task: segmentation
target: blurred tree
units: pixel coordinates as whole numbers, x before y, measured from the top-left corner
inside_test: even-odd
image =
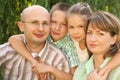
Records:
[[[1,8],[0,13],[0,34],[1,32],[0,37],[0,44],[1,44],[7,41],[9,37],[10,36],[14,34],[22,33],[18,30],[18,28],[16,24],[19,19],[20,12],[25,8],[25,7],[30,6],[34,4],[37,4],[43,6],[49,10],[50,10],[53,5],[59,2],[64,2],[72,4],[79,2],[85,2],[89,4],[92,8],[92,9],[96,11],[97,10],[103,10],[114,13],[116,15],[119,17],[120,17],[120,11],[119,13],[120,5],[119,7],[120,0],[113,0],[107,1],[109,0],[0,0],[0,10]]]
[[[21,32],[17,29],[19,28],[15,26],[17,26],[16,23],[19,19],[20,11],[21,13],[22,9],[30,5],[33,5],[31,4],[32,0],[0,0],[0,9],[1,7],[0,14],[0,34],[1,32],[0,37],[0,43],[3,43],[7,41],[8,37],[14,34],[20,33]]]

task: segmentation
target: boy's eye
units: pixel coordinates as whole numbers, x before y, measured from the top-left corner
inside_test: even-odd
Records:
[[[50,25],[51,24],[52,25],[56,25],[57,23],[55,21],[51,21]]]
[[[62,27],[66,27],[68,25],[66,24],[61,24]]]
[[[55,21],[51,21],[51,23],[57,23]]]

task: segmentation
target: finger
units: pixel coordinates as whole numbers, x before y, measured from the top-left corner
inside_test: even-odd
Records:
[[[43,73],[41,74],[40,75],[41,79],[44,80],[46,79],[45,75],[47,75]]]
[[[47,76],[46,78],[46,74],[44,74],[43,79],[44,80],[46,80]]]
[[[95,69],[93,73],[94,76],[98,75],[98,69]]]
[[[96,69],[92,72],[95,73],[99,72],[98,71],[98,69]]]
[[[110,69],[108,69],[104,74],[104,78],[108,78],[107,77],[110,71]]]
[[[32,67],[33,70],[37,70],[38,66],[38,65]]]
[[[32,69],[33,73],[35,70],[35,68],[33,66]]]
[[[41,76],[39,75],[41,74],[36,75],[38,76],[38,80],[42,80]]]
[[[90,74],[90,78],[88,79],[93,80],[95,80],[95,76],[97,76],[98,72],[97,74],[98,70],[99,69],[97,69],[93,70]]]
[[[35,74],[39,74],[38,69],[37,71],[35,66],[33,69],[32,67],[32,70]]]
[[[107,69],[103,68],[99,70],[98,74],[102,76],[105,74],[106,70]]]
[[[87,78],[89,80],[93,80],[93,72],[94,71],[90,72]]]
[[[47,76],[47,74],[44,75],[44,80],[46,80]]]

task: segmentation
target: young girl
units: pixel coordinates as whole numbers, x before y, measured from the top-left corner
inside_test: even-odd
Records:
[[[70,35],[71,38],[75,44],[75,46],[76,46],[79,59],[80,63],[85,61],[88,60],[89,56],[89,55],[86,49],[85,40],[85,33],[84,29],[86,25],[87,16],[88,17],[92,15],[92,11],[90,7],[88,7],[90,6],[84,3],[78,3],[74,5],[68,10],[68,15],[67,13],[68,19],[67,17],[68,23],[68,31]]]
[[[80,63],[84,62],[88,60],[90,56],[90,53],[89,55],[86,48],[85,39],[85,30],[86,24],[88,17],[90,17],[92,15],[92,11],[89,5],[85,3],[76,3],[78,4],[74,4],[68,11],[67,17],[69,18],[67,18],[68,22],[68,31],[70,35],[71,38],[75,44],[76,48],[77,48],[77,52],[79,59]],[[120,53],[119,51],[118,54],[117,54],[112,58],[108,64],[101,69],[100,68],[99,74],[101,75],[105,74],[103,73],[109,69],[112,69],[119,65],[120,63],[119,61]]]

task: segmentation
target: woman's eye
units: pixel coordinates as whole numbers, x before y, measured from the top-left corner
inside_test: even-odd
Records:
[[[97,33],[102,36],[103,35],[105,34],[103,33]]]

